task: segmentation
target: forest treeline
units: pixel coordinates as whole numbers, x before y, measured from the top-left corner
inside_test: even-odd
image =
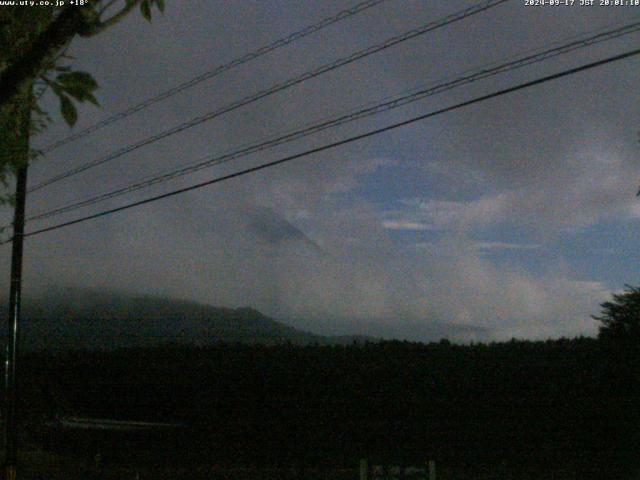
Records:
[[[223,463],[263,464],[297,462],[308,464],[352,465],[359,457],[409,464],[433,458],[444,464],[470,469],[502,469],[517,475],[521,471],[548,472],[569,471],[583,478],[624,478],[638,466],[640,438],[640,358],[637,347],[591,338],[540,341],[513,341],[502,343],[458,345],[445,341],[428,344],[393,341],[336,346],[257,345],[225,344],[203,347],[170,345],[99,352],[30,353],[23,361],[21,373],[24,422],[34,424],[56,416],[79,415],[96,417],[181,422],[189,428],[189,452]]]

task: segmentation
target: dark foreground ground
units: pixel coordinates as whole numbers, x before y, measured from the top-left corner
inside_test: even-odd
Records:
[[[107,461],[98,466],[92,460],[69,456],[64,456],[45,451],[35,446],[22,448],[17,478],[28,480],[93,480],[159,479],[230,480],[295,480],[299,479],[336,480],[350,480],[358,477],[356,469],[303,469],[295,466],[287,467],[225,467],[214,464],[172,465],[162,464],[140,464],[136,462],[111,463]]]
[[[151,464],[103,462],[100,466],[88,459],[71,456],[64,456],[45,451],[33,445],[22,448],[20,455],[18,478],[26,480],[99,480],[148,479],[245,480],[359,480],[359,468],[323,467],[307,467],[295,465],[275,467],[255,466],[228,466],[219,465],[214,462],[186,465]],[[570,467],[565,469],[558,468],[541,473],[540,471],[511,471],[507,465],[498,465],[491,468],[481,467],[473,468],[438,464],[437,475],[438,480],[496,480],[506,479],[531,480],[549,479],[558,480],[576,480],[584,478],[583,473],[578,473]],[[372,480],[426,480],[428,474],[422,473],[402,477],[391,474],[387,477],[380,473],[381,466],[376,466],[375,470],[368,478]],[[638,479],[640,476],[626,475],[622,478]]]
[[[359,459],[367,457],[372,464],[423,465],[432,458],[438,464],[438,480],[526,479],[637,480],[640,469],[640,356],[636,348],[622,348],[590,339],[539,342],[511,342],[488,345],[455,346],[445,342],[427,345],[398,342],[344,346],[270,346],[224,345],[203,348],[170,346],[160,348],[30,355],[22,361],[21,422],[26,448],[21,457],[23,478],[136,478],[142,478],[327,479],[356,478]],[[68,415],[91,417],[180,423],[186,428],[142,438],[42,428],[46,421]],[[95,453],[101,453],[100,466],[95,465]]]

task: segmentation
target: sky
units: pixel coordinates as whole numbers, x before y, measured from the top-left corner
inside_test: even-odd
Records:
[[[467,107],[271,168],[113,215],[28,238],[25,247],[25,295],[36,295],[53,287],[106,289],[167,296],[227,307],[250,306],[294,326],[323,334],[360,334],[426,341],[447,337],[461,342],[569,337],[596,334],[599,305],[626,284],[638,285],[640,210],[638,180],[640,98],[637,94],[640,58],[634,57]],[[524,0],[512,1],[400,44],[145,147],[113,161],[30,194],[27,213],[38,212],[132,183],[137,179],[221,153],[406,92],[603,29],[640,19],[640,7],[526,6]],[[55,119],[47,132],[34,139],[34,147],[43,146],[357,3],[352,0],[197,0],[173,1],[149,23],[137,12],[97,38],[74,40],[69,50],[74,68],[91,72],[101,86],[96,95],[102,108],[82,104],[77,125],[71,130],[59,117],[56,98],[46,95],[42,102]],[[30,167],[30,185],[317,67],[474,4],[470,1],[390,0],[179,94],[52,152]],[[636,48],[640,39],[637,33],[433,96],[412,104],[68,214],[27,224],[29,231],[281,158],[524,82]],[[1,260],[8,278],[10,249],[3,249]]]

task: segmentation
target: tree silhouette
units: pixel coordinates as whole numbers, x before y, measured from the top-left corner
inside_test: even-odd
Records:
[[[30,150],[31,135],[44,129],[50,120],[48,115],[38,105],[39,98],[49,87],[60,100],[60,111],[67,124],[73,127],[78,117],[73,101],[98,103],[93,94],[98,85],[89,73],[74,71],[67,65],[61,65],[68,45],[77,35],[88,36],[97,34],[121,20],[138,4],[142,14],[149,21],[151,17],[151,6],[155,4],[160,10],[164,10],[164,0],[110,0],[86,1],[82,0],[69,4],[59,12],[42,4],[31,8],[15,5],[0,10],[0,182],[7,188],[9,176],[15,175],[15,195],[0,194],[0,202],[9,201],[14,207],[9,305],[9,335],[6,351],[5,400],[4,418],[5,422],[5,478],[16,478],[17,454],[17,419],[16,370],[21,304],[22,263],[28,164],[37,153]]]
[[[71,58],[65,55],[66,49],[75,37],[90,37],[100,33],[117,23],[138,6],[146,19],[151,20],[151,7],[156,6],[159,10],[164,11],[164,0],[98,0],[66,5],[57,11],[53,8],[36,6],[30,8],[6,6],[0,9],[0,182],[7,184],[8,178],[38,153],[28,150],[29,137],[45,128],[51,119],[38,105],[38,101],[48,88],[60,99],[60,112],[66,123],[72,126],[76,123],[77,113],[74,103],[87,101],[98,105],[93,93],[98,85],[89,73],[72,70],[68,63]],[[8,196],[2,196],[0,200],[7,200]]]
[[[599,338],[605,340],[611,340],[620,341],[633,344],[639,344],[640,336],[640,287],[634,287],[626,284],[624,293],[617,294],[613,294],[613,300],[601,304],[602,312],[600,316],[591,317],[602,323],[599,329]]]

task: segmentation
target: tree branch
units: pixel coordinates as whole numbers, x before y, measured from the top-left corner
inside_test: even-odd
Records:
[[[126,0],[125,5],[120,11],[105,21],[101,21],[97,12],[92,8],[82,8],[72,5],[67,6],[46,29],[36,39],[29,50],[14,62],[9,62],[7,68],[0,73],[0,109],[4,109],[25,83],[36,78],[43,68],[48,59],[52,58],[72,40],[75,35],[88,36],[96,35],[118,22],[140,3],[140,0]]]
[[[99,12],[99,16],[103,14],[115,4],[118,0],[111,0],[101,8]]]
[[[91,23],[89,30],[80,34],[86,37],[93,36],[101,32],[117,23],[121,20],[137,6],[140,0],[130,0],[125,2],[125,6],[117,13],[112,16],[108,19],[102,22],[99,18],[96,21]]]
[[[77,34],[86,29],[85,18],[80,8],[70,5],[63,10],[44,32],[37,37],[29,50],[14,62],[10,62],[5,70],[0,73],[0,109],[4,109],[21,89],[23,85],[37,77],[48,58],[52,57],[69,42]]]

